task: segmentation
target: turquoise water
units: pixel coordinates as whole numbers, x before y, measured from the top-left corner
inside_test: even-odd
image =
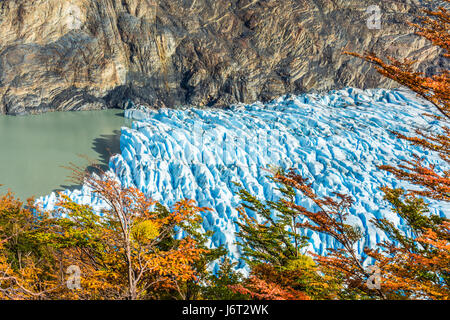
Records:
[[[100,165],[107,165],[110,155],[120,152],[120,127],[131,125],[130,120],[125,119],[121,110],[112,109],[108,110],[75,112],[62,112],[46,113],[41,115],[15,116],[0,115],[0,185],[0,194],[4,193],[9,189],[22,199],[32,196],[41,196],[56,190],[61,190],[68,187],[74,187],[69,179],[70,171],[62,167],[72,162],[80,166],[87,166],[87,161],[84,156],[96,161]]]

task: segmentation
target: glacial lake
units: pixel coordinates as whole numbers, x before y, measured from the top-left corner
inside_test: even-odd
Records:
[[[125,119],[122,110],[114,109],[109,110],[70,112],[52,112],[39,115],[13,116],[0,115],[0,186],[0,194],[4,194],[9,189],[23,200],[31,196],[39,197],[57,190],[76,187],[68,178],[71,172],[62,166],[68,166],[71,162],[79,166],[87,166],[88,162],[85,157],[94,160],[100,165],[106,167],[111,154],[120,153],[120,130],[122,126],[131,126],[131,120]]]

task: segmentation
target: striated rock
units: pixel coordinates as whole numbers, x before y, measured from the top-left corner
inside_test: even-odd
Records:
[[[350,86],[366,88],[395,86],[392,82],[377,75],[369,66],[358,59],[342,55],[342,49],[359,51],[370,50],[399,57],[416,59],[424,72],[429,62],[439,65],[438,52],[428,43],[413,34],[405,22],[418,12],[419,0],[387,1],[331,0],[75,0],[0,0],[0,113],[21,114],[60,110],[79,110],[123,107],[129,101],[153,107],[185,105],[208,106],[223,106],[238,102],[266,101],[285,93],[300,93],[315,90],[320,91]],[[366,24],[368,17],[366,8],[377,3],[383,11],[381,30],[370,30]]]

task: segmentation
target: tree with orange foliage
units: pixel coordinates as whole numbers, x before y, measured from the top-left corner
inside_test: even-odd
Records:
[[[386,296],[392,299],[450,299],[450,237],[449,220],[429,213],[428,206],[423,199],[406,195],[404,190],[398,189],[383,188],[385,195],[385,199],[389,201],[392,206],[392,210],[404,220],[407,229],[404,233],[386,219],[379,219],[372,222],[387,235],[387,240],[379,244],[379,250],[366,248],[365,253],[374,260],[381,272],[381,281],[382,289]]]
[[[403,232],[386,219],[372,220],[375,225],[386,233],[388,239],[379,245],[378,250],[365,248],[363,254],[358,254],[357,246],[362,237],[361,230],[347,222],[348,210],[354,202],[347,195],[337,194],[333,197],[319,197],[312,189],[310,184],[293,170],[273,172],[273,180],[279,184],[281,190],[298,193],[311,200],[316,208],[310,210],[296,203],[293,198],[283,197],[274,203],[265,204],[241,190],[241,199],[251,204],[245,206],[256,212],[266,212],[266,215],[274,217],[271,222],[279,227],[283,226],[282,219],[277,219],[275,211],[282,212],[290,212],[290,216],[296,216],[298,222],[291,228],[305,229],[327,235],[335,240],[335,248],[328,248],[325,255],[310,253],[316,264],[298,264],[299,259],[305,261],[307,255],[283,256],[284,249],[273,250],[273,234],[266,227],[266,221],[246,218],[243,223],[246,231],[240,233],[241,245],[252,248],[243,250],[252,257],[250,278],[242,284],[233,286],[234,291],[247,294],[255,298],[278,299],[448,299],[450,295],[450,245],[449,220],[435,215],[429,215],[427,205],[423,199],[405,196],[404,191],[399,189],[385,189],[385,199],[390,202],[394,210],[405,222],[407,233]],[[258,254],[252,253],[255,249],[275,256],[272,261]],[[274,237],[279,239],[293,233],[279,229],[282,236]],[[257,236],[263,231],[253,232],[261,228],[265,228],[264,236]],[[381,270],[378,280],[373,268]],[[277,262],[281,255],[285,258],[281,264]],[[372,265],[367,265],[367,258],[372,259]]]
[[[406,221],[410,233],[408,237],[384,218],[373,222],[388,235],[389,240],[381,244],[383,253],[367,250],[368,254],[376,260],[384,273],[384,287],[395,297],[446,299],[450,298],[449,287],[449,264],[450,254],[448,250],[450,238],[447,219],[428,214],[428,208],[424,201],[417,197],[423,197],[446,202],[450,202],[450,169],[437,171],[435,165],[424,165],[423,159],[417,158],[410,160],[406,160],[398,166],[386,165],[379,168],[389,171],[398,178],[409,182],[419,187],[406,193],[400,189],[383,188],[387,200],[392,204],[393,210]],[[439,120],[440,128],[436,130],[416,129],[417,136],[408,136],[393,132],[398,137],[424,149],[437,153],[447,167],[450,165],[450,70],[438,70],[434,75],[428,76],[413,70],[414,61],[400,61],[392,57],[388,57],[388,63],[373,53],[360,54],[347,52],[346,53],[363,59],[373,64],[379,73],[410,89],[429,102],[436,108],[437,114],[428,115]],[[441,49],[444,59],[450,59],[450,13],[445,7],[440,7],[436,10],[424,10],[426,16],[421,17],[418,24],[410,23],[416,30],[416,34],[428,40]],[[443,1],[450,4],[450,0]]]
[[[36,269],[28,267],[18,270],[14,270],[5,255],[5,250],[2,243],[0,243],[0,300],[11,299],[15,300],[24,299],[33,299],[41,297],[43,293],[39,291],[36,291],[33,284],[30,285],[30,279],[33,279]]]
[[[361,58],[373,64],[380,74],[391,79],[415,92],[421,97],[430,102],[437,110],[438,114],[429,116],[440,119],[442,125],[439,131],[431,132],[421,129],[416,130],[417,136],[411,137],[398,133],[394,133],[400,138],[408,141],[413,144],[437,153],[445,163],[450,164],[450,70],[438,70],[433,76],[427,76],[413,69],[414,61],[406,60],[400,61],[392,57],[388,57],[389,62],[385,62],[374,53],[361,54],[349,52],[343,52],[350,55]],[[405,180],[423,188],[419,190],[410,190],[414,194],[439,200],[450,201],[450,169],[443,172],[437,172],[434,165],[424,166],[422,159],[417,159],[404,161],[400,166],[382,166],[381,168],[392,173],[400,179]],[[417,29],[416,34],[430,41],[442,50],[444,59],[450,59],[450,12],[443,7],[439,7],[437,11],[424,10],[427,16],[420,17],[420,24],[409,24]],[[449,4],[450,0],[443,0]]]
[[[60,243],[59,249],[65,252],[65,265],[73,264],[79,267],[83,273],[82,285],[85,289],[79,295],[86,298],[134,299],[157,298],[156,289],[173,289],[179,280],[185,281],[195,277],[194,263],[207,251],[200,247],[195,239],[188,234],[180,240],[175,240],[175,227],[179,231],[197,229],[201,220],[200,212],[207,209],[197,207],[190,199],[176,202],[172,211],[164,210],[135,187],[123,188],[119,182],[105,174],[101,178],[96,175],[87,175],[81,171],[75,171],[99,198],[103,200],[107,208],[96,214],[90,207],[77,204],[65,196],[58,204],[59,209],[55,228],[49,236],[52,242]]]
[[[26,204],[16,199],[12,193],[8,193],[0,197],[0,299],[47,299],[53,296],[64,287],[64,279],[60,277],[57,268],[58,262],[54,254],[54,249],[51,243],[44,242],[42,236],[48,231],[49,223],[49,216],[35,209],[34,199],[29,199]]]
[[[301,290],[296,289],[295,279],[298,271],[294,270],[288,271],[282,271],[269,264],[262,263],[262,264],[255,265],[249,278],[243,283],[232,285],[230,287],[234,292],[251,297],[252,299],[263,300],[310,300],[309,296]]]
[[[326,217],[333,212],[342,212],[351,202],[346,196],[338,203],[328,198],[322,202],[313,192],[303,179],[300,183],[288,183],[286,173],[282,171],[276,171],[271,179],[279,185],[279,190],[283,196],[276,201],[261,201],[242,188],[239,193],[243,204],[239,209],[241,217],[241,222],[236,222],[239,227],[238,237],[243,257],[250,267],[250,277],[242,283],[231,287],[235,292],[246,294],[257,299],[331,299],[342,298],[347,295],[341,288],[343,280],[320,271],[320,267],[306,254],[305,249],[307,237],[303,236],[299,229],[307,226],[302,223],[307,212],[306,208],[295,205],[295,195],[299,189],[323,208],[322,214],[310,214],[323,222],[322,226],[328,228]],[[344,236],[349,245],[357,233],[348,227]],[[292,170],[288,175],[290,180],[294,178]],[[338,238],[341,234],[334,233]],[[301,179],[298,175],[294,177]]]
[[[401,179],[412,183],[420,187],[407,193],[400,189],[383,188],[385,198],[392,206],[392,210],[402,218],[406,225],[407,232],[403,232],[386,219],[371,221],[387,235],[387,240],[379,244],[378,250],[365,248],[365,256],[357,254],[355,247],[361,236],[359,230],[346,222],[346,212],[352,204],[352,200],[346,195],[336,194],[332,197],[318,197],[305,179],[294,172],[274,172],[273,179],[281,185],[284,190],[291,188],[300,193],[314,203],[315,207],[313,211],[297,204],[292,199],[282,199],[276,207],[253,206],[253,211],[271,216],[273,209],[285,211],[301,220],[305,218],[306,222],[296,223],[295,228],[302,228],[325,234],[333,238],[337,244],[336,249],[329,249],[327,256],[313,255],[322,275],[327,276],[343,284],[339,297],[389,299],[446,299],[450,297],[449,280],[449,259],[450,261],[448,219],[429,214],[428,205],[420,196],[446,202],[450,200],[450,170],[437,171],[435,165],[423,165],[423,159],[417,158],[413,160],[407,160],[398,166],[383,166],[379,168],[388,171]],[[436,107],[438,114],[428,115],[439,120],[441,127],[432,133],[422,129],[416,129],[417,137],[411,137],[395,133],[400,138],[437,153],[446,165],[450,163],[450,130],[448,125],[450,117],[450,79],[448,70],[442,70],[432,76],[426,76],[422,73],[413,71],[413,61],[406,60],[401,62],[390,56],[388,64],[371,52],[363,55],[346,52],[351,55],[362,58],[373,64],[380,73],[409,88]],[[450,58],[450,13],[441,6],[437,11],[425,11],[428,17],[423,17],[420,24],[411,24],[418,29],[417,34],[429,40],[444,51],[444,58]],[[381,271],[379,285],[374,285],[372,272],[364,266],[365,257],[370,258]],[[251,288],[265,286],[264,277],[253,279],[246,292],[251,293]],[[250,252],[258,247],[257,235],[246,242],[253,248],[244,252]],[[258,224],[256,220],[246,219],[246,229],[254,229]],[[246,196],[244,200],[259,204],[257,200]],[[285,231],[284,236],[288,235],[294,228]],[[269,255],[275,255],[276,250],[272,250]],[[281,285],[282,281],[278,280],[274,284]]]
[[[135,299],[178,298],[187,299],[198,298],[203,291],[203,281],[211,276],[207,268],[209,263],[226,253],[221,249],[207,249],[205,244],[211,235],[200,231],[201,212],[208,209],[197,207],[192,200],[182,200],[176,203],[171,210],[150,199],[134,187],[124,188],[119,182],[103,172],[101,176],[89,174],[81,168],[72,167],[74,178],[83,181],[104,204],[104,209],[95,212],[90,206],[77,204],[68,197],[61,195],[55,211],[43,213],[31,198],[26,205],[18,200],[10,193],[0,198],[0,299]],[[177,237],[181,232],[183,237]]]
[[[285,188],[291,188],[311,200],[315,207],[312,211],[292,201],[283,201],[283,205],[296,213],[303,222],[297,223],[295,227],[309,230],[324,234],[334,239],[336,244],[335,248],[328,248],[325,256],[311,253],[318,265],[318,270],[322,275],[322,282],[331,284],[331,279],[340,285],[336,296],[342,298],[354,298],[386,297],[382,290],[368,287],[367,283],[371,277],[371,272],[364,266],[364,258],[357,253],[356,245],[362,238],[363,234],[359,228],[347,223],[348,210],[354,202],[348,195],[336,193],[332,196],[319,197],[313,190],[309,182],[293,170],[287,172],[281,171],[274,172],[273,180]]]

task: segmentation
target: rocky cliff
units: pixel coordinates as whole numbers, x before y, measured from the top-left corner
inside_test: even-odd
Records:
[[[380,77],[367,65],[355,58],[342,55],[342,50],[371,50],[400,57],[415,58],[426,72],[427,62],[439,60],[436,50],[423,40],[413,35],[405,22],[418,12],[418,0],[389,1],[329,0],[0,0],[0,113],[15,114],[36,113],[57,110],[78,110],[123,107],[129,101],[153,107],[185,105],[210,106],[223,106],[237,102],[265,101],[285,93],[297,93],[315,90],[320,91],[352,86],[363,88],[378,87],[392,87],[392,83]],[[382,11],[381,30],[367,28],[367,7],[377,3]]]

